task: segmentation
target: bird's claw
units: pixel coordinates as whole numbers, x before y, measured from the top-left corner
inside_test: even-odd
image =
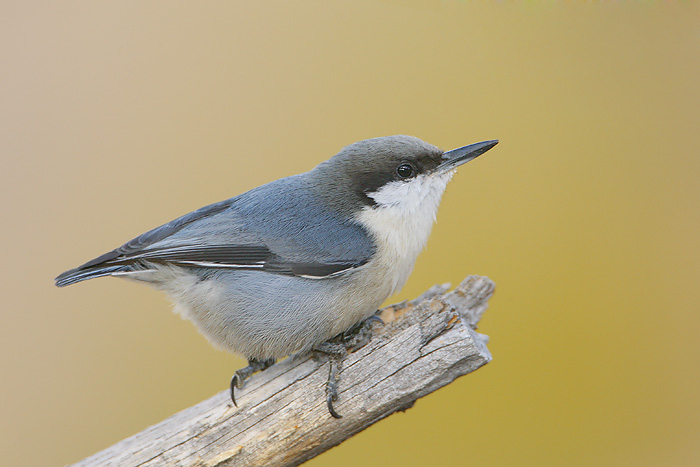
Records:
[[[230,397],[235,407],[236,406],[237,408],[237,403],[235,399],[235,392],[234,390],[237,386],[240,390],[243,384],[242,380],[239,378],[237,373],[235,373],[232,378],[230,384]]]
[[[333,401],[337,400],[337,397],[333,397],[330,393],[327,397],[327,407],[329,412],[331,416],[337,419],[343,418],[342,417],[342,415],[338,414],[334,409],[333,405]]]
[[[233,403],[237,408],[237,403],[235,399],[235,388],[241,389],[245,386],[245,382],[254,372],[261,371],[271,366],[275,363],[275,358],[264,360],[249,359],[247,366],[236,371],[231,380],[230,385],[230,396]]]

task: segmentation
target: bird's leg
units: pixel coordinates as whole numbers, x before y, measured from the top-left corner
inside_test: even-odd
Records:
[[[255,372],[264,370],[275,363],[275,358],[270,359],[264,360],[248,359],[248,366],[247,366],[236,371],[231,380],[230,387],[230,395],[233,403],[237,408],[234,392],[234,388],[242,389],[245,385],[245,381]]]
[[[343,417],[335,411],[333,407],[333,402],[338,400],[338,375],[342,367],[342,362],[347,355],[348,351],[343,343],[336,342],[340,334],[330,340],[317,345],[313,350],[318,353],[322,353],[328,356],[330,366],[328,379],[326,383],[326,399],[329,412],[336,420]]]
[[[374,323],[379,323],[384,324],[380,317],[376,314],[358,323],[348,330],[341,333],[329,340],[316,346],[313,350],[316,352],[328,355],[330,366],[328,379],[326,385],[326,399],[329,412],[334,418],[342,418],[343,417],[334,410],[333,403],[338,400],[338,395],[339,373],[342,368],[342,362],[349,352],[354,352],[371,341],[372,335],[371,328]]]

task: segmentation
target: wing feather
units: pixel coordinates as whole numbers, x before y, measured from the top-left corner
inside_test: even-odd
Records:
[[[238,197],[210,205],[192,212],[137,237],[117,248],[57,277],[56,284],[62,286],[96,277],[152,268],[149,264],[162,263],[197,268],[205,267],[260,270],[278,274],[314,278],[331,277],[361,266],[369,260],[374,247],[373,243],[361,227],[351,222],[341,221],[330,212],[322,209],[296,191],[298,184],[290,183],[290,177],[257,188]]]

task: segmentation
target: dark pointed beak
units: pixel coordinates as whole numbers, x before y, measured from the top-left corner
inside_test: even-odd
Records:
[[[448,151],[443,153],[441,162],[436,169],[440,172],[446,172],[454,169],[458,166],[470,161],[476,158],[494,147],[500,141],[496,140],[490,140],[472,144]]]

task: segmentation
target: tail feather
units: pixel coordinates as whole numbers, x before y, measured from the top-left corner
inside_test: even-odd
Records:
[[[130,265],[113,265],[109,266],[102,266],[87,268],[80,267],[64,272],[55,278],[55,286],[62,287],[83,281],[94,278],[112,275],[116,273],[123,272],[132,271],[133,267]]]

